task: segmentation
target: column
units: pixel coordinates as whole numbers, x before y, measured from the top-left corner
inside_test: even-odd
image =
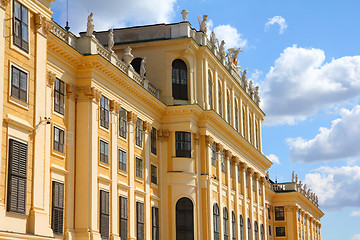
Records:
[[[260,230],[261,223],[260,218],[260,198],[258,188],[259,190],[259,174],[256,172],[254,175],[254,179],[253,179],[255,182],[254,187],[255,185],[255,196],[257,204],[257,214],[258,230],[258,239],[262,239],[260,237],[261,228]]]
[[[202,208],[205,212],[205,216],[207,217],[208,221],[207,227],[204,223],[204,228],[208,227],[207,228],[208,232],[207,235],[209,239],[214,239],[213,232],[214,232],[213,215],[213,203],[212,198],[213,200],[212,191],[212,183],[213,175],[212,171],[211,154],[211,148],[214,141],[213,138],[207,135],[205,138],[206,146],[206,161],[205,165],[206,167],[206,171],[209,176],[208,178],[207,195],[208,199],[207,204],[208,207],[204,207]]]
[[[248,216],[247,207],[247,196],[248,194],[246,185],[247,181],[246,170],[247,172],[247,165],[243,162],[240,163],[241,170],[242,171],[240,171],[242,175],[241,178],[243,190],[243,217],[244,227],[243,231],[244,235],[244,239],[248,239],[247,226],[248,226],[247,221]]]
[[[219,214],[220,232],[220,239],[222,240],[223,238],[224,231],[223,220],[223,212],[222,193],[222,186],[223,182],[222,178],[221,161],[221,154],[223,150],[223,146],[221,144],[217,143],[216,144],[216,149],[218,162],[217,167],[217,173],[219,184],[219,204],[218,202],[219,208]]]
[[[247,170],[247,177],[249,180],[249,184],[248,188],[249,192],[250,205],[249,207],[250,211],[249,215],[251,226],[251,234],[254,235],[253,233],[254,225],[254,220],[253,218],[254,214],[253,205],[254,207],[253,191],[252,182],[254,179],[253,180],[254,170],[250,167],[248,167]],[[253,235],[251,239],[255,239],[253,237]]]
[[[99,159],[98,148],[99,144],[98,133],[99,122],[98,121],[98,106],[101,96],[101,92],[93,87],[87,86],[89,87],[81,87],[77,89],[78,95],[76,110],[76,143],[77,149],[76,153],[75,174],[75,225],[76,239],[100,239],[98,224],[99,212],[98,164]]]
[[[232,217],[231,198],[231,183],[230,176],[231,166],[230,161],[231,163],[232,153],[228,150],[226,150],[225,153],[226,172],[226,176],[227,176],[226,180],[226,184],[228,187],[227,196],[227,200],[228,218],[228,222],[229,230],[228,228],[229,238],[233,237],[232,236]]]
[[[160,205],[160,239],[170,239],[170,229],[168,221],[169,217],[168,210],[169,212],[169,203],[171,200],[171,196],[169,195],[168,186],[167,174],[168,168],[168,149],[169,131],[165,130],[158,130],[160,143],[159,146],[160,161],[159,170],[159,182],[161,182],[160,187],[160,194],[161,198]]]
[[[46,48],[47,44],[46,25],[46,19],[38,14],[34,18],[43,20],[35,24],[36,29],[35,38],[35,92],[34,117],[36,126],[34,132],[34,152],[33,165],[32,204],[30,212],[29,231],[31,234],[38,235],[53,236],[49,220],[50,177],[50,169],[51,125],[41,123],[41,119],[45,117],[50,117],[51,105],[47,106],[46,104],[51,104],[51,89],[49,90],[46,85],[46,77],[47,53]]]
[[[111,223],[110,230],[110,240],[120,240],[119,233],[119,212],[118,201],[119,197],[117,185],[118,160],[118,149],[117,145],[118,129],[118,118],[121,107],[119,103],[112,100],[110,102],[110,118],[111,126],[110,130],[111,134],[111,161],[110,165],[111,171],[110,195],[111,201],[110,200],[111,205],[110,210]]]
[[[264,223],[264,233],[265,239],[267,238],[268,226],[268,222],[267,208],[265,202],[265,181],[266,183],[265,177],[261,177],[260,180],[262,196],[261,194],[262,201],[262,205],[264,210],[263,209]]]
[[[232,160],[234,163],[234,175],[233,175],[235,183],[235,209],[236,225],[236,229],[239,229],[240,223],[239,220],[240,222],[239,215],[240,217],[239,204],[239,184],[238,180],[239,174],[238,168],[240,167],[239,164],[239,158],[233,155]],[[236,233],[236,239],[240,239],[240,231],[238,230]]]
[[[145,207],[145,239],[151,239],[151,208],[150,194],[151,194],[150,190],[151,180],[151,173],[150,152],[150,134],[152,126],[149,122],[144,122],[143,126],[144,134],[144,149],[145,153],[144,162],[144,174],[145,188],[145,192],[146,192],[144,205]]]
[[[135,128],[134,126],[136,122],[137,118],[136,114],[130,111],[128,112],[127,112],[128,134],[128,167],[128,175],[129,195],[128,199],[129,203],[129,211],[128,209],[129,214],[128,218],[129,228],[129,239],[136,239],[136,227],[135,229],[136,223],[136,210],[135,201],[136,203],[135,196],[135,158],[134,154],[135,136]]]

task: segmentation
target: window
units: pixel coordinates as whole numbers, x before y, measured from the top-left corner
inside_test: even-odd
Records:
[[[216,167],[216,152],[215,143],[213,143],[211,147],[211,162],[214,167]]]
[[[254,223],[254,232],[255,240],[258,240],[258,224],[256,220]]]
[[[214,229],[214,240],[220,240],[220,230],[219,213],[219,209],[217,203],[215,203],[213,207],[213,213]]]
[[[244,107],[242,109],[242,134],[244,138],[247,138],[246,129],[246,111]]]
[[[281,221],[285,220],[284,211],[284,207],[282,206],[277,206],[279,207],[275,207],[275,221]]]
[[[8,190],[7,211],[25,214],[26,208],[26,195],[27,173],[27,144],[22,143],[12,139],[9,139],[9,159]]]
[[[229,163],[230,165],[230,178],[233,178],[233,163],[230,159]]]
[[[173,98],[175,99],[184,100],[188,100],[187,81],[187,67],[184,61],[180,60],[181,59],[177,59],[173,61],[172,66],[172,90]]]
[[[152,152],[155,156],[157,153],[157,130],[154,128],[152,128],[151,133],[151,154]]]
[[[256,121],[254,125],[254,127],[255,131],[254,129],[255,138],[254,136],[255,142],[255,146],[258,150],[259,146],[259,142],[258,131],[258,122]]]
[[[101,238],[105,239],[109,239],[109,192],[108,192],[101,190],[100,191],[100,230]]]
[[[212,84],[211,75],[209,71],[208,74],[208,99],[209,109],[212,109]]]
[[[267,208],[268,215],[268,219],[271,220],[271,216],[270,207]]]
[[[136,135],[136,145],[140,147],[142,147],[143,135],[143,122],[142,120],[138,118],[136,124],[136,130],[135,128]]]
[[[222,108],[221,104],[222,106],[221,95],[221,84],[219,80],[218,87],[218,112],[221,117],[222,115]]]
[[[106,97],[102,96],[101,95],[100,104],[100,126],[101,126],[107,129],[109,128],[109,101]]]
[[[253,144],[253,131],[252,133],[253,121],[251,116],[251,112],[250,114],[249,117],[249,125],[248,127],[249,131],[250,143]]]
[[[126,172],[127,170],[127,157],[126,152],[120,149],[118,151],[119,168],[119,169]]]
[[[261,240],[265,240],[265,237],[264,226],[262,223],[260,226],[260,232]]]
[[[243,218],[241,214],[240,215],[240,240],[243,240],[244,236],[244,227]]]
[[[125,138],[126,138],[127,130],[127,111],[125,109],[121,108],[121,110],[119,112],[119,136]]]
[[[223,216],[224,232],[224,240],[228,240],[229,235],[228,228],[228,212],[226,207],[224,207],[223,210]]]
[[[235,99],[234,106],[234,115],[235,119],[234,120],[234,124],[235,130],[238,130],[238,111],[237,102]]]
[[[151,165],[151,183],[157,184],[157,167],[153,165]]]
[[[127,239],[128,237],[128,199],[124,197],[120,196],[119,199],[119,208],[120,214],[119,212],[120,220],[120,225],[119,229],[120,231],[120,235],[121,239]]]
[[[223,171],[225,174],[225,159],[224,154],[225,156],[224,151],[224,149],[220,154],[221,166],[222,173]]]
[[[193,204],[191,200],[188,198],[184,197],[180,199],[179,199],[176,204],[176,239],[179,240],[194,240],[194,229],[193,208]]]
[[[152,240],[159,240],[159,209],[156,207],[152,207]]]
[[[251,178],[252,185],[252,189],[255,193],[256,188],[255,187],[255,180],[253,176]]]
[[[238,182],[241,183],[241,176],[240,165],[237,166],[238,176]]]
[[[64,153],[64,131],[61,129],[54,126],[54,134],[53,145],[53,149],[62,153]]]
[[[248,228],[248,239],[251,240],[252,239],[251,226],[251,222],[249,218],[248,218],[247,222]]]
[[[102,140],[100,140],[100,161],[104,163],[108,164],[109,160],[108,162],[108,143]]]
[[[63,233],[63,225],[64,205],[64,184],[59,182],[53,181],[52,182],[52,209],[51,222],[51,226],[55,235],[62,235]]]
[[[260,197],[262,194],[261,187],[261,183],[262,182],[258,181],[258,190]]]
[[[230,122],[230,96],[228,91],[227,93],[227,120],[229,124]]]
[[[269,234],[271,237],[272,232],[271,234],[271,228],[272,230],[271,225],[269,225]]]
[[[142,159],[141,159],[137,157],[136,158],[136,177],[143,178],[143,163]]]
[[[28,9],[18,2],[18,1],[14,0],[13,5],[13,43],[18,47],[28,53],[29,49],[28,22]]]
[[[276,237],[279,237],[286,236],[285,231],[285,227],[275,227]]]
[[[137,228],[136,226],[137,238],[135,239],[140,240],[144,240],[144,234],[145,236],[144,227],[144,204],[140,202],[136,202],[136,212]]]
[[[177,132],[175,133],[176,145],[176,157],[180,157],[191,158],[191,133],[187,132]]]
[[[236,240],[236,219],[234,211],[232,211],[232,240]]]
[[[11,95],[11,96],[16,98],[24,102],[27,102],[27,77],[28,79],[27,73],[21,70],[14,66],[11,67],[12,72]]]
[[[64,115],[64,105],[65,87],[65,83],[62,81],[58,79],[56,79],[54,85],[54,111],[63,115]]]

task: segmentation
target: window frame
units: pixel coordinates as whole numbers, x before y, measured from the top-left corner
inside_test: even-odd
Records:
[[[109,119],[110,115],[109,106],[110,102],[108,98],[102,95],[100,101],[100,126],[106,129],[107,130],[109,130],[109,123],[110,123]]]
[[[158,170],[156,165],[152,164],[151,165],[151,183],[152,183],[157,185],[158,183]],[[154,171],[156,175],[154,177],[153,173]]]
[[[59,127],[54,125],[53,128],[53,150],[57,151],[61,153],[65,153],[65,130]],[[56,141],[56,130],[58,130],[59,137],[59,141]],[[62,134],[62,138],[61,136]]]
[[[54,97],[53,106],[54,112],[58,113],[59,114],[64,115],[65,111],[65,82],[57,78],[56,79],[54,83]],[[56,101],[57,99],[59,103],[57,105]]]
[[[99,142],[99,159],[100,163],[107,164],[108,166],[109,162],[109,143],[106,141],[102,139],[100,139]],[[102,148],[101,146],[103,142],[104,146],[107,146],[104,150],[106,149],[106,153],[102,153]]]
[[[236,240],[237,239],[236,230],[236,217],[234,211],[232,211],[232,240]]]
[[[150,139],[151,137],[151,153],[155,155],[157,155],[157,129],[153,127],[152,126],[151,132],[150,136],[151,135]]]
[[[284,226],[276,226],[275,229],[275,237],[286,237],[286,227]],[[283,229],[283,231],[279,231],[282,229]]]
[[[243,217],[241,213],[239,218],[240,232],[240,240],[243,240],[244,236],[244,226]]]
[[[192,136],[191,132],[177,131],[175,133],[175,141],[176,157],[191,158],[192,146],[191,140]]]
[[[121,238],[122,239],[127,239],[128,237],[128,198],[127,198],[123,196],[119,196],[119,235]],[[125,225],[127,226],[123,226],[123,224]]]
[[[172,63],[172,73],[171,71],[172,77],[172,96],[174,100],[183,100],[187,101],[188,99],[188,73],[187,68],[188,70],[187,64],[181,59],[174,59]],[[174,66],[174,65],[178,65],[179,66]]]
[[[142,148],[143,142],[143,121],[139,118],[137,118],[135,129],[135,145],[141,148]]]
[[[100,189],[99,198],[100,196],[99,203],[99,232],[101,236],[102,239],[109,239],[110,233],[110,196],[109,198],[110,194],[107,190],[104,190]],[[107,229],[106,226],[103,225],[107,225]]]
[[[145,238],[145,224],[144,207],[144,203],[140,202],[136,202],[136,230],[137,240],[144,240]],[[140,229],[141,227],[142,231],[141,233]]]
[[[143,167],[144,169],[143,163],[143,159],[139,157],[135,157],[136,160],[135,165],[136,177],[139,178],[143,179],[144,178],[143,173]],[[139,164],[141,163],[141,169],[138,168],[140,165],[138,165],[139,162]]]
[[[212,103],[212,79],[210,71],[208,71],[208,99],[209,109],[212,109],[213,108]]]
[[[119,137],[121,137],[125,139],[127,138],[127,111],[124,109],[122,107],[119,111]]]
[[[228,240],[229,238],[229,228],[228,221],[229,223],[228,211],[226,207],[223,207],[223,224],[224,230],[223,234],[224,240]]]
[[[10,97],[19,101],[22,103],[29,104],[29,96],[28,98],[29,90],[29,71],[26,70],[19,66],[15,64],[11,64],[10,67],[11,78],[10,87]],[[22,74],[25,75],[26,81],[26,90],[22,89],[21,87],[22,77],[21,79]],[[14,79],[15,73],[14,75],[14,70],[15,68],[17,72],[18,71],[18,85],[17,87],[14,83]],[[15,90],[17,90],[18,91],[16,95]],[[24,95],[25,95],[25,97],[21,97]]]
[[[118,148],[118,169],[122,171],[127,172],[127,152],[124,150],[120,148]]]
[[[155,206],[152,206],[152,240],[159,240],[159,227],[160,229],[159,222],[159,208]]]
[[[58,235],[62,236],[64,232],[64,203],[65,199],[64,196],[65,191],[64,186],[65,188],[64,183],[58,181],[52,180],[52,195],[51,216],[51,227],[53,230],[54,235]],[[58,220],[58,224],[56,218],[60,219]]]
[[[276,206],[274,207],[275,221],[285,221],[285,211],[284,206]]]
[[[29,54],[30,48],[30,30],[29,32],[30,24],[30,18],[29,9],[23,5],[23,4],[16,0],[13,0],[12,9],[12,25],[11,29],[12,33],[13,36],[11,41],[12,45],[23,51],[27,54]],[[17,18],[15,12],[16,8],[15,7],[16,3],[19,4],[20,10],[20,18]],[[19,36],[16,35],[17,32],[16,27],[16,23],[19,23]],[[27,40],[24,38],[25,36],[23,32],[24,29],[26,29],[26,36]],[[25,17],[23,16],[24,12],[23,13],[24,8],[26,11],[26,15]],[[26,22],[23,21],[26,19]],[[23,27],[25,26],[26,28]]]
[[[219,208],[217,203],[214,203],[213,208],[213,216],[214,232],[214,240],[220,240],[220,215]]]

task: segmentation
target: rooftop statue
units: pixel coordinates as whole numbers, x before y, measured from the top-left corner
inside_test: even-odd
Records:
[[[214,31],[212,31],[210,37],[210,41],[212,45],[213,50],[216,50],[217,46],[216,44],[218,43],[218,39],[217,39],[215,34]]]
[[[250,80],[249,85],[249,91],[251,95],[254,93],[254,89],[253,82],[254,81]]]
[[[241,78],[243,83],[243,87],[247,87],[248,82],[247,81],[247,75],[246,77],[247,73],[247,70],[244,70],[242,73]]]
[[[188,11],[185,9],[183,9],[181,13],[182,15],[183,21],[187,21],[187,19]]]
[[[93,36],[94,28],[93,18],[93,14],[92,11],[88,17],[87,26],[87,31],[86,36],[91,37]]]
[[[293,170],[292,175],[292,182],[295,182],[295,174]]]
[[[110,29],[108,35],[108,50],[112,52],[114,51],[112,49],[114,45],[114,38],[113,29]]]
[[[122,56],[122,61],[124,61],[124,62],[128,67],[132,67],[130,63],[131,63],[131,62],[134,58],[135,57],[131,54],[131,50],[132,50],[128,45],[124,50],[124,52]]]
[[[143,78],[145,78],[146,70],[146,57],[145,57],[141,60],[140,71],[140,76]]]
[[[238,49],[233,48],[229,48],[228,51],[227,58],[228,56],[228,63],[235,68],[236,68],[238,63],[237,59],[239,52],[243,52],[242,51],[239,47]]]
[[[256,101],[260,101],[259,92],[259,86],[256,86],[254,92],[254,97]],[[296,177],[296,182],[297,180],[297,175]],[[293,182],[295,182],[294,179]]]
[[[205,32],[203,33],[207,34],[207,19],[208,15],[203,15],[203,19],[204,20],[200,21],[201,17],[198,17],[198,19],[200,27],[200,31]]]
[[[225,46],[224,48],[225,44],[225,42],[226,41],[222,40],[220,45],[219,46],[219,51],[221,59],[225,59],[225,54],[226,56],[225,50]]]

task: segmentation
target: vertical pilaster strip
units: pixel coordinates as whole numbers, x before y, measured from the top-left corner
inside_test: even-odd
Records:
[[[229,150],[226,150],[225,154],[226,164],[226,173],[227,179],[226,177],[227,182],[226,183],[228,187],[227,190],[227,200],[228,218],[228,232],[229,240],[231,236],[232,238],[232,216],[231,197],[231,189],[232,189],[230,176],[231,166],[231,159],[232,155]]]
[[[159,171],[160,175],[159,181],[160,185],[160,194],[161,198],[160,205],[160,239],[170,239],[170,233],[169,220],[168,222],[169,216],[168,211],[169,202],[171,202],[171,198],[169,195],[169,190],[167,177],[168,165],[168,147],[169,131],[160,130],[158,131],[159,135],[160,145],[159,151],[160,157]]]
[[[223,221],[223,208],[222,193],[223,189],[222,186],[223,182],[222,177],[221,156],[223,150],[223,146],[218,143],[216,145],[217,157],[218,161],[217,168],[218,179],[219,183],[218,187],[219,203],[219,208],[220,234],[220,239],[223,239],[224,229],[224,227],[222,223]]]
[[[250,207],[249,205],[250,212],[249,210],[250,214],[249,215],[251,227],[251,234],[254,235],[253,233],[254,225],[253,217],[254,215],[253,204],[254,206],[253,192],[252,181],[254,180],[253,177],[253,169],[249,167],[248,167],[247,171],[249,180],[249,189]],[[250,239],[253,239],[253,235],[252,238]]]
[[[211,149],[213,142],[213,138],[207,135],[205,138],[206,146],[206,162],[207,160],[206,167],[206,172],[207,172],[209,176],[207,180],[208,185],[207,186],[207,195],[208,199],[207,203],[208,207],[203,207],[203,209],[207,214],[207,221],[208,225],[207,227],[208,231],[207,235],[209,239],[214,239],[213,232],[214,232],[213,213],[213,201],[212,190],[213,186],[212,185],[213,180],[211,153]]]
[[[232,161],[234,162],[234,172],[235,190],[235,213],[236,225],[236,229],[238,229],[236,237],[236,239],[240,239],[240,232],[239,228],[240,224],[239,223],[240,219],[239,218],[240,214],[239,207],[239,184],[238,179],[240,171],[238,171],[238,168],[240,168],[239,164],[239,160],[238,157],[234,157],[236,156],[232,157]]]
[[[244,227],[243,231],[244,235],[244,239],[248,239],[247,227],[248,225],[247,220],[248,216],[247,209],[247,196],[248,194],[246,185],[247,181],[247,176],[246,172],[247,170],[247,166],[245,163],[241,163],[241,168],[242,180],[241,178],[243,185],[242,183],[243,191],[243,217]]]
[[[129,161],[128,159],[129,167],[128,175],[129,195],[129,213],[130,213],[128,217],[129,225],[129,238],[132,239],[136,239],[136,231],[135,227],[136,223],[136,212],[135,201],[136,203],[135,196],[135,155],[134,151],[135,139],[135,131],[134,124],[136,123],[137,115],[132,112],[128,112],[127,114],[128,130],[128,147],[129,155],[128,153]]]
[[[151,208],[151,202],[150,198],[151,192],[150,193],[151,177],[151,173],[150,152],[150,140],[151,124],[148,122],[144,122],[143,126],[144,134],[144,140],[145,162],[144,166],[145,166],[144,172],[145,186],[145,193],[146,191],[145,200],[145,239],[151,239]]]

